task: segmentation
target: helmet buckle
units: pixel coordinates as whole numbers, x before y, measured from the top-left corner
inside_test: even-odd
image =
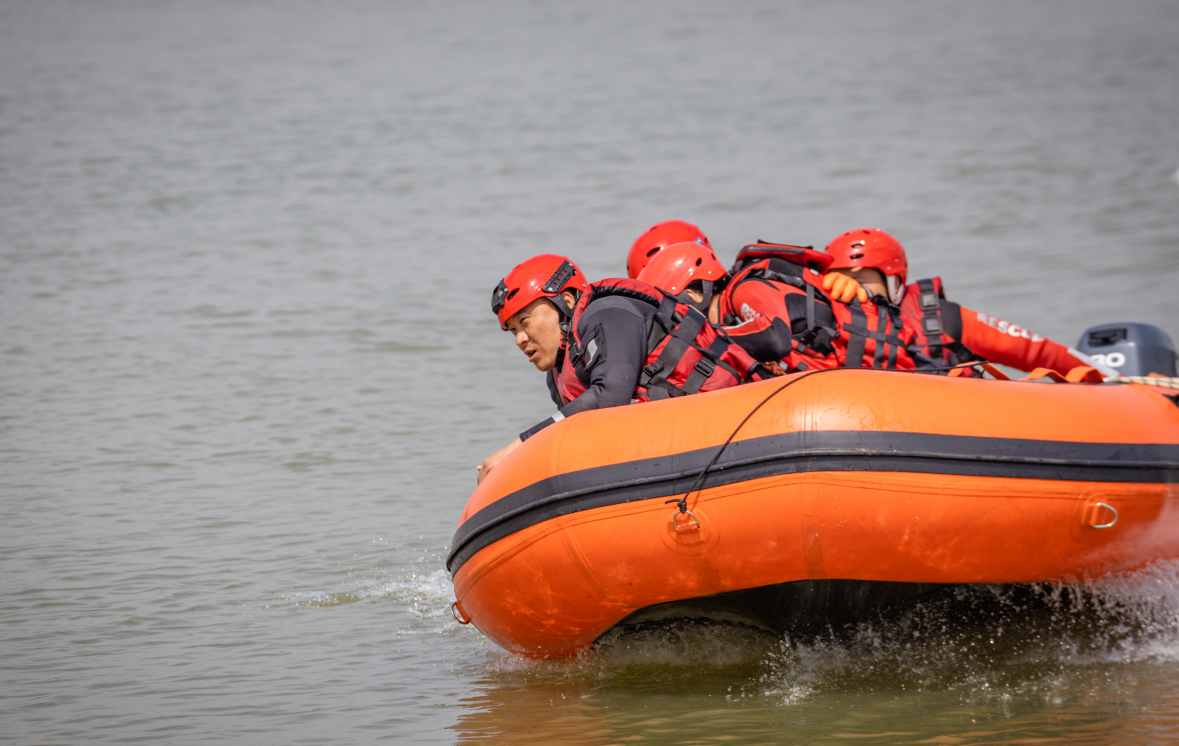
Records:
[[[559,326],[562,334],[559,350],[565,351],[569,349],[570,343],[570,324],[567,320],[561,322]]]

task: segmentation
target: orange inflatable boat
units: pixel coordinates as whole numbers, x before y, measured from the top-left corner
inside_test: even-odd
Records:
[[[911,597],[944,584],[1015,584],[1092,578],[1179,554],[1179,392],[1140,385],[1025,382],[944,377],[875,370],[836,369],[805,373],[701,395],[577,414],[545,429],[508,456],[470,496],[446,560],[455,586],[454,614],[506,649],[529,656],[564,656],[585,648],[618,623],[702,614],[787,631]]]

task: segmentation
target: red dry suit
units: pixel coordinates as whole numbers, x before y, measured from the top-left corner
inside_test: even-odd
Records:
[[[664,399],[725,388],[770,376],[763,373],[760,364],[714,326],[697,310],[645,283],[628,279],[610,279],[590,284],[575,306],[567,337],[568,345],[553,375],[553,386],[563,405],[567,405],[587,390],[588,382],[585,368],[597,352],[600,327],[588,330],[584,339],[578,325],[587,307],[592,301],[611,296],[621,296],[641,301],[655,307],[647,328],[647,357],[635,386],[633,400],[639,402]]]
[[[916,344],[922,351],[941,365],[952,365],[973,360],[985,360],[1027,372],[1039,367],[1048,368],[1065,374],[1076,366],[1098,367],[1087,356],[1016,325],[983,313],[977,313],[945,299],[944,289],[939,276],[909,284],[905,289],[900,306],[903,322],[917,332]]]
[[[789,372],[818,368],[859,367],[913,370],[918,363],[910,347],[915,342],[915,333],[903,324],[897,307],[855,300],[845,303],[832,300],[822,291],[820,273],[830,264],[831,256],[809,248],[761,243],[747,246],[739,253],[731,277],[720,299],[720,313],[730,337],[759,361],[776,361]],[[924,359],[922,368],[930,365]]]

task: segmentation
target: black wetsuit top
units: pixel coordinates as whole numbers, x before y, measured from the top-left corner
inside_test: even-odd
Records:
[[[656,307],[643,301],[623,296],[607,296],[588,303],[579,321],[578,336],[582,340],[590,339],[595,328],[600,325],[601,330],[594,339],[597,343],[593,356],[586,362],[587,390],[563,408],[555,380],[555,372],[562,362],[559,356],[557,366],[547,374],[546,379],[553,400],[560,408],[559,412],[519,435],[524,440],[567,416],[588,410],[626,405],[631,402],[648,354],[647,345]]]

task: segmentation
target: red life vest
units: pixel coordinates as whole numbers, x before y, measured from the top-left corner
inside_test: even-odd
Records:
[[[587,306],[599,298],[615,295],[638,299],[657,308],[651,319],[647,346],[648,355],[635,389],[633,400],[640,402],[658,400],[726,388],[764,377],[760,364],[709,322],[703,314],[648,284],[628,279],[610,279],[590,284],[575,306],[567,335],[567,346],[554,374],[554,381],[564,407],[587,390],[586,352],[577,327]]]
[[[906,288],[900,305],[902,318],[908,327],[912,327],[915,333],[915,346],[939,364],[951,366],[981,358],[948,333],[942,313],[942,303],[945,299],[943,286],[939,276],[909,284]]]
[[[806,269],[824,269],[830,262],[829,256],[808,248],[763,243],[746,246],[738,255],[731,279],[722,295],[721,312],[727,322],[739,318],[734,297],[740,287],[747,282],[762,282],[784,295],[784,306],[791,313],[783,320],[790,328],[792,349],[789,357],[781,360],[788,370],[805,370],[809,368],[860,367],[913,370],[916,366],[908,348],[915,338],[914,332],[903,324],[899,310],[888,305],[854,300],[847,304],[832,300],[821,289],[821,277]],[[768,315],[769,309],[752,309],[755,314]],[[740,343],[742,336],[733,336]]]

